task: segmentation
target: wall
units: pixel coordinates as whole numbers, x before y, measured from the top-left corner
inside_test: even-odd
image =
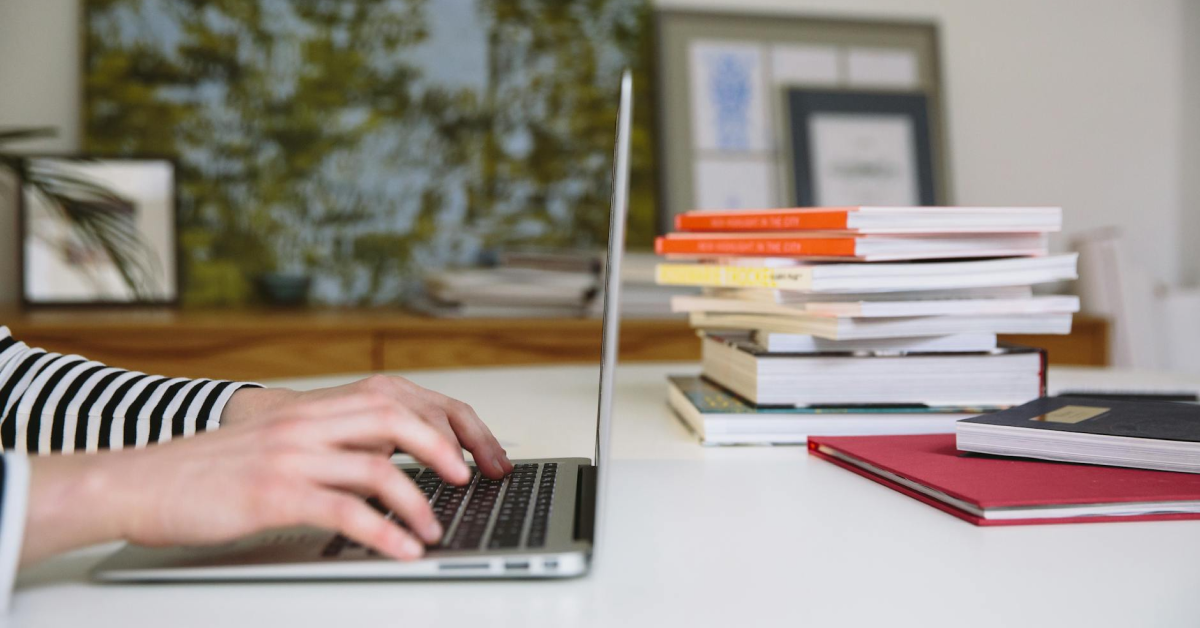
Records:
[[[1181,168],[1182,188],[1182,218],[1179,242],[1183,281],[1190,286],[1200,285],[1200,246],[1196,245],[1200,237],[1200,2],[1184,2],[1184,15],[1180,23],[1184,44],[1182,81],[1184,86],[1184,120]]]
[[[1200,220],[1193,211],[1183,212],[1185,194],[1192,209],[1200,205],[1200,185],[1182,173],[1200,171],[1200,121],[1184,119],[1184,111],[1200,111],[1200,51],[1189,41],[1185,68],[1185,42],[1200,35],[1200,6],[1190,0],[904,0],[659,0],[660,7],[751,10],[936,20],[941,24],[943,61],[955,197],[962,204],[1062,204],[1069,232],[1057,242],[1063,248],[1072,233],[1105,225],[1118,225],[1129,235],[1131,252],[1161,282],[1200,277],[1200,254],[1193,242]],[[77,145],[78,68],[77,7],[74,0],[10,1],[0,3],[0,124],[54,124],[62,129],[61,137],[38,148],[69,149]],[[12,300],[15,282],[8,253],[15,244],[9,229],[0,231],[0,303]]]
[[[12,126],[53,126],[61,129],[57,138],[23,144],[21,148],[33,151],[69,151],[78,147],[79,67],[78,31],[79,9],[76,0],[0,0],[0,87],[0,128]],[[11,203],[0,203],[0,307],[17,301],[16,235],[10,226],[15,224]]]

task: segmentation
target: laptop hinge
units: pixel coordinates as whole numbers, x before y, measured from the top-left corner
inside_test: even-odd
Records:
[[[593,542],[595,522],[596,490],[597,470],[595,466],[588,465],[578,467],[574,536],[575,540]]]

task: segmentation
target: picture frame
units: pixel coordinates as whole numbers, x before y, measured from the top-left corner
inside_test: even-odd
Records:
[[[24,155],[17,175],[18,279],[21,306],[25,309],[48,308],[178,307],[181,290],[181,263],[178,230],[177,166],[173,159],[160,157],[116,157],[81,155]]]
[[[790,185],[798,206],[930,206],[939,204],[926,98],[923,94],[813,90],[801,88],[785,88],[782,93],[788,131]]]
[[[919,95],[925,99],[935,201],[939,204],[953,203],[942,83],[938,24],[929,21],[850,19],[782,13],[662,9],[656,12],[656,136],[660,169],[658,199],[660,231],[671,231],[676,214],[695,209],[744,209],[801,205],[795,187],[789,117],[783,90],[794,89],[870,94]]]

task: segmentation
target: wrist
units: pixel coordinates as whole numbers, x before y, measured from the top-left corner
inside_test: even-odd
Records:
[[[252,421],[270,410],[293,400],[300,393],[286,388],[254,388],[246,387],[238,390],[230,398],[222,412],[220,420],[223,427]]]
[[[99,543],[121,539],[123,526],[121,520],[126,497],[116,491],[120,484],[114,480],[113,467],[116,456],[107,454],[57,455],[32,458],[30,462],[30,486],[21,556],[21,564],[29,564],[61,552]]]

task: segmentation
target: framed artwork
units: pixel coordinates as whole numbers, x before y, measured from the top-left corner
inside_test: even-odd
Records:
[[[919,179],[902,193],[914,203],[941,204],[950,202],[936,25],[923,22],[846,20],[780,15],[665,10],[657,13],[657,91],[660,229],[669,230],[675,214],[692,209],[736,209],[821,204],[828,198],[854,198],[857,192],[874,194],[862,198],[901,197],[900,182],[910,182],[906,174],[887,184],[881,179],[837,178],[836,174],[863,139],[876,141],[874,150],[889,150],[889,165],[913,168]],[[820,196],[805,187],[813,178],[797,179],[790,94],[793,90],[829,96],[797,103],[817,107],[815,134],[804,128],[820,151],[803,153],[807,164],[832,168]],[[907,125],[924,125],[911,144],[922,153],[911,160],[905,147]],[[864,117],[873,111],[888,119]],[[839,114],[858,114],[856,122]]]
[[[795,88],[785,90],[787,121],[790,132],[791,185],[796,203],[802,206],[912,206],[937,204],[934,169],[926,97],[920,94],[820,91]]]
[[[179,295],[176,225],[176,190],[174,162],[164,159],[57,157],[23,158],[19,176],[20,270],[21,298],[24,306],[69,306],[174,305]]]

